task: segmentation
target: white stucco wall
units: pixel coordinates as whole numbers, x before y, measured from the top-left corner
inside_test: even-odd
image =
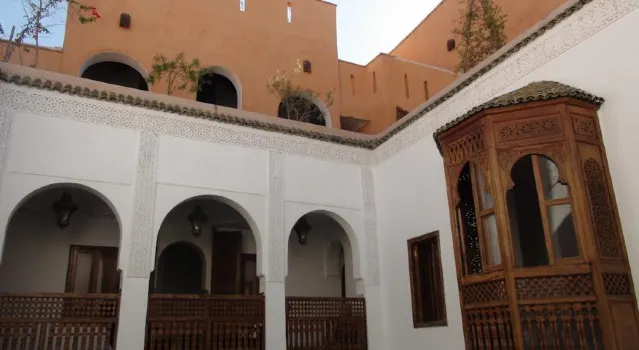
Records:
[[[531,44],[525,47],[440,106],[428,113],[419,121],[378,149],[375,154],[383,160],[374,168],[382,285],[382,309],[384,324],[384,348],[421,349],[426,342],[432,349],[460,349],[464,346],[444,173],[442,159],[431,136],[438,127],[491,98],[540,80],[553,80],[580,88],[607,99],[599,113],[606,148],[634,279],[639,278],[639,239],[635,233],[639,228],[639,219],[635,213],[639,191],[636,182],[637,167],[633,161],[635,151],[639,146],[635,131],[639,128],[639,122],[636,117],[636,101],[639,95],[636,85],[639,80],[639,70],[634,68],[639,58],[639,42],[632,37],[639,32],[639,12],[636,1],[594,1]],[[406,239],[439,229],[442,258],[448,327],[413,329]],[[613,22],[616,14],[629,12]]]
[[[8,233],[5,243],[5,252],[0,269],[0,292],[25,293],[52,292],[61,293],[65,292],[68,264],[71,245],[118,247],[119,243],[119,226],[114,217],[101,216],[100,217],[83,215],[80,211],[72,216],[71,224],[63,230],[55,225],[56,218],[53,211],[45,213],[21,209],[16,212],[8,229]]]

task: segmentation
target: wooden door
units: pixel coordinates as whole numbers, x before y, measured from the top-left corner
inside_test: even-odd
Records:
[[[213,240],[212,245],[211,294],[241,294],[240,281],[241,249],[242,247],[241,231],[218,231],[214,230],[212,236]]]
[[[65,292],[70,293],[118,293],[119,278],[117,267],[118,247],[82,246],[72,245],[70,249],[67,277]]]

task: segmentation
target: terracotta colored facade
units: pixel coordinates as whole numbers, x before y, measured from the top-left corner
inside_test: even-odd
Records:
[[[453,70],[457,60],[457,50],[447,51],[446,44],[459,20],[460,4],[457,0],[445,0],[389,54],[379,54],[366,67],[337,59],[336,6],[322,1],[296,1],[291,9],[291,22],[287,21],[287,3],[279,0],[246,0],[244,10],[240,9],[240,1],[209,2],[197,0],[188,3],[160,0],[151,7],[137,0],[130,0],[115,3],[107,0],[97,0],[91,3],[99,10],[102,19],[90,24],[81,24],[74,20],[68,20],[63,49],[41,49],[38,68],[78,76],[91,64],[111,60],[129,65],[146,77],[150,69],[153,56],[159,53],[171,57],[183,51],[187,59],[199,58],[203,67],[217,67],[217,71],[233,82],[238,92],[239,109],[276,116],[280,100],[268,92],[266,84],[276,71],[291,69],[298,59],[312,62],[312,72],[297,75],[295,83],[319,93],[333,92],[333,104],[328,107],[331,122],[327,126],[340,128],[340,116],[358,118],[364,125],[357,131],[370,134],[380,132],[397,120],[397,110],[411,111],[458,78]],[[496,0],[508,16],[506,31],[509,41],[563,4],[564,0],[545,0],[519,2]],[[27,53],[14,54],[10,62],[31,65],[34,49]],[[122,12],[131,15],[131,28],[120,28],[119,22]],[[166,85],[161,81],[149,88],[153,92],[166,93]],[[195,100],[195,94],[179,90],[173,95]]]

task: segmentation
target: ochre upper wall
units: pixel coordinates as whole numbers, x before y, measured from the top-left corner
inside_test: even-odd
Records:
[[[203,67],[212,66],[221,66],[235,73],[241,82],[242,90],[243,109],[269,115],[277,115],[279,100],[268,92],[266,87],[268,80],[279,70],[291,70],[298,58],[312,60],[313,73],[300,75],[296,83],[321,93],[336,90],[338,86],[338,74],[335,6],[321,1],[296,1],[292,9],[292,23],[287,23],[287,2],[279,0],[247,0],[245,12],[240,11],[239,0],[216,1],[196,0],[184,2],[169,0],[156,0],[151,7],[146,1],[134,0],[111,1],[107,0],[97,0],[92,3],[98,10],[102,18],[92,24],[81,24],[72,19],[68,20],[64,44],[64,52],[59,71],[66,74],[78,75],[84,63],[93,56],[102,52],[117,52],[129,56],[150,71],[153,56],[159,53],[171,57],[180,52],[184,52],[187,59],[199,58]],[[334,127],[339,127],[339,94],[335,94],[335,102],[330,109]],[[131,14],[131,29],[119,28],[120,13]],[[162,82],[151,87],[153,92],[166,93],[166,87]],[[173,95],[194,99],[194,94],[178,92]]]
[[[452,31],[459,26],[461,12],[467,1],[451,0],[443,0],[407,37],[390,52],[391,55],[402,57],[409,60],[433,65],[449,69],[454,69],[458,62],[458,49],[448,52],[447,47],[447,40],[455,37]],[[494,0],[495,4],[499,5],[507,18],[505,30],[508,42],[512,40],[520,34],[540,21],[565,2],[567,0]],[[459,46],[459,38],[455,39]]]

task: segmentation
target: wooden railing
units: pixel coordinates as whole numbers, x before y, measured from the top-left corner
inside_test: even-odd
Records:
[[[147,317],[146,350],[236,350],[264,350],[264,296],[227,296],[154,294],[150,296]]]
[[[300,350],[311,349],[315,350],[332,349],[367,349],[366,318],[366,308],[364,298],[324,298],[286,297],[287,349],[292,350]]]
[[[0,293],[0,350],[8,349],[13,350],[115,350],[115,339],[117,332],[118,313],[120,296],[116,294],[72,294],[62,293],[30,294],[12,294]]]

